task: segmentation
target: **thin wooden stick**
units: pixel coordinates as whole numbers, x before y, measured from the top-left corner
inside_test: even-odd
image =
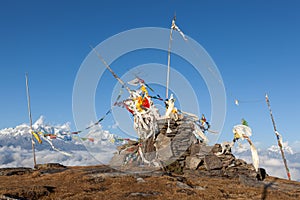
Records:
[[[166,99],[168,99],[169,82],[170,72],[170,66],[171,52],[172,40],[173,24],[174,24],[176,19],[176,15],[174,15],[174,17],[172,21],[172,24],[170,30],[169,42],[168,53],[168,57],[167,72],[166,88]]]
[[[275,122],[271,108],[269,98],[267,94],[266,93],[265,99],[266,97],[266,102],[268,106],[270,115],[271,117],[272,122],[275,134],[277,139],[278,145],[280,149],[282,157],[285,167],[288,179],[291,180],[291,176],[287,163],[284,152],[282,146],[281,139],[280,141],[280,136],[277,130]]]
[[[28,112],[30,124],[30,132],[31,136],[32,148],[34,163],[34,168],[36,168],[36,162],[35,149],[35,145],[33,136],[32,131],[33,131],[32,126],[32,119],[31,112],[30,97],[29,89],[28,80],[28,75],[26,72],[26,86],[27,98],[28,108]]]

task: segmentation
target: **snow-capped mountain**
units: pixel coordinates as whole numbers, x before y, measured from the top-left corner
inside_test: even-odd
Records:
[[[55,142],[63,140],[66,144],[71,143],[71,145],[82,145],[82,140],[85,141],[87,140],[96,144],[107,145],[114,144],[119,145],[119,141],[117,137],[109,132],[104,130],[100,126],[96,126],[90,129],[88,133],[84,137],[80,137],[80,135],[75,135],[70,132],[70,123],[66,123],[62,125],[55,126],[46,124],[43,115],[32,125],[34,132],[41,132],[40,136],[43,140],[44,138]],[[22,124],[12,128],[7,128],[0,130],[0,146],[20,146],[25,148],[29,145],[22,144],[21,141],[24,140],[27,144],[27,141],[31,140],[31,135],[30,126],[26,124]],[[31,149],[31,143],[29,144]],[[72,149],[66,148],[72,151]]]
[[[55,126],[46,125],[44,122],[45,120],[43,116],[41,116],[33,125],[33,129],[37,131],[41,131],[43,130],[48,133],[59,134],[59,133],[68,132],[70,131],[69,123],[64,124],[60,126],[54,127]],[[30,137],[30,126],[26,124],[23,124],[19,125],[14,128],[7,128],[0,130],[0,136],[5,136],[3,135],[10,136],[24,136],[29,135]]]
[[[294,154],[293,150],[291,149],[293,148],[288,145],[288,142],[283,142],[282,147],[283,145],[283,151],[287,154]],[[280,149],[278,145],[272,145],[272,146],[268,148],[268,150],[270,153],[274,153],[278,154],[282,153],[280,151]]]
[[[257,149],[261,156],[262,155],[267,155],[270,157],[275,158],[280,157],[281,159],[281,152],[279,146],[274,144],[267,148],[263,149]],[[250,147],[247,143],[242,143],[244,144],[236,145],[233,147],[233,151],[235,155],[243,156],[249,155],[251,154]],[[294,157],[292,156],[299,153],[295,153],[292,148],[288,144],[288,142],[283,142],[283,150],[285,154],[285,156]]]
[[[36,139],[34,139],[37,159],[38,163],[53,162],[59,162],[66,165],[92,165],[107,162],[116,150],[116,146],[122,144],[124,141],[119,140],[116,136],[104,130],[99,126],[93,127],[84,137],[79,134],[71,134],[70,129],[70,124],[68,123],[54,126],[45,123],[45,119],[42,115],[33,125],[33,130],[41,133],[39,135],[43,144],[39,144]],[[32,150],[30,126],[26,124],[22,124],[12,128],[7,128],[0,130],[0,167],[12,167],[27,166],[32,167]]]

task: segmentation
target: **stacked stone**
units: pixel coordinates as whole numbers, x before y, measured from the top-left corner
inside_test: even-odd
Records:
[[[131,152],[126,150],[133,150],[134,148],[136,153],[139,145],[141,145],[144,157],[149,161],[159,163],[164,170],[170,172],[183,173],[190,170],[196,171],[205,175],[214,176],[237,177],[240,175],[246,176],[251,178],[262,177],[255,170],[252,164],[248,164],[243,160],[235,158],[230,149],[222,153],[222,148],[220,144],[217,144],[213,146],[208,146],[200,141],[197,140],[193,133],[195,125],[193,121],[188,118],[183,118],[176,121],[170,120],[169,124],[167,120],[161,120],[157,121],[158,132],[140,144],[136,142],[131,141],[117,149],[122,152],[118,155],[116,154],[112,160],[111,164],[116,163],[119,165],[124,165],[125,159]],[[142,164],[140,158],[137,158],[135,164],[138,165]],[[167,133],[168,128],[172,131]]]
[[[170,120],[169,125],[170,133],[167,133],[168,126],[168,122],[165,120],[158,121],[159,132],[156,138],[155,145],[157,149],[157,157],[162,164],[166,166],[174,162],[178,162],[177,165],[184,168],[185,163],[184,161],[186,156],[188,155],[188,150],[192,143],[196,141],[194,134],[193,136],[194,126],[193,121],[186,118],[182,118],[182,119],[178,121]]]
[[[244,161],[240,159],[236,159],[234,155],[229,151],[225,153],[221,154],[222,148],[220,144],[217,144],[213,146],[205,146],[202,144],[193,144],[191,147],[190,155],[186,157],[185,169],[190,170],[199,170],[203,172],[207,175],[211,175],[231,177],[237,177],[243,175],[252,178],[260,178],[260,174],[256,172],[254,167],[252,164],[248,164]]]
[[[185,163],[184,161],[186,156],[187,150],[190,146],[196,139],[193,134],[194,126],[193,121],[186,118],[181,119],[176,121],[172,120],[168,123],[168,120],[165,119],[157,121],[158,131],[148,138],[140,143],[133,141],[128,141],[128,143],[121,146],[117,147],[118,151],[114,156],[109,164],[115,167],[119,166],[123,166],[127,163],[126,159],[132,155],[130,154],[136,154],[138,150],[138,146],[140,145],[143,155],[147,161],[159,163],[166,166],[176,161],[180,161],[180,165],[183,167]],[[131,165],[136,164],[141,164],[141,158],[136,158],[134,162],[130,162]],[[172,132],[167,132],[168,127]]]

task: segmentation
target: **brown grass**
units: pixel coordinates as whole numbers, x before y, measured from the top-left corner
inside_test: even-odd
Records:
[[[272,199],[282,199],[287,200],[300,198],[300,182],[289,181],[272,177],[268,177],[265,181],[251,187],[241,183],[238,178],[234,179],[230,179],[223,177],[210,177],[202,176],[191,173],[183,175],[171,176],[167,175],[157,176],[146,176],[140,175],[146,182],[137,182],[138,175],[118,174],[114,175],[114,171],[105,166],[92,166],[88,167],[69,167],[66,169],[52,173],[47,173],[47,169],[42,171],[37,170],[33,172],[21,175],[0,176],[0,198],[4,199],[8,197],[23,199],[116,199],[168,199],[172,200],[179,199]],[[187,188],[178,187],[178,182],[185,184]]]

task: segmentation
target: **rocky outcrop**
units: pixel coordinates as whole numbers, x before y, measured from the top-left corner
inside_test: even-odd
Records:
[[[261,169],[257,173],[252,164],[248,164],[243,160],[235,158],[230,149],[223,151],[220,144],[216,144],[213,146],[209,146],[205,144],[201,140],[197,140],[193,132],[195,131],[195,123],[187,118],[182,119],[177,121],[170,121],[168,126],[167,120],[162,120],[158,121],[158,131],[146,140],[139,143],[138,142],[130,141],[126,144],[118,147],[119,151],[112,159],[109,165],[122,169],[141,166],[151,166],[160,168],[167,172],[182,173],[189,170],[196,170],[205,175],[228,177],[237,177],[241,176],[262,180],[266,176],[265,170]]]

